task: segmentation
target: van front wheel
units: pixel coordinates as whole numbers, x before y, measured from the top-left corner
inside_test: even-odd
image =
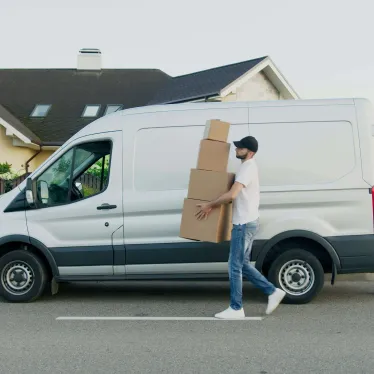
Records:
[[[43,292],[46,286],[47,280],[47,273],[43,262],[35,255],[33,253],[22,250],[17,250],[15,251],[11,251],[0,258],[0,293],[7,301],[14,302],[31,302],[38,298]]]
[[[311,253],[305,250],[299,249],[292,249],[283,253],[276,258],[270,267],[268,275],[270,281],[279,288],[283,289],[287,293],[283,302],[289,304],[305,304],[311,301],[321,290],[324,284],[324,270],[319,260]]]

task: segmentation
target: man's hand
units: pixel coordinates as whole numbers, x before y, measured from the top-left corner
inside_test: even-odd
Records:
[[[210,203],[199,204],[196,206],[200,208],[198,211],[195,215],[196,216],[198,220],[207,219],[212,209],[217,208],[223,204],[227,204],[232,202],[232,201],[236,199],[236,198],[240,192],[244,187],[244,185],[238,182],[235,182],[229,191],[224,194],[214,201],[208,202]]]
[[[197,206],[199,209],[195,215],[199,221],[200,220],[207,219],[208,217],[208,216],[212,210],[213,209],[210,203],[205,203],[203,204],[198,204]]]

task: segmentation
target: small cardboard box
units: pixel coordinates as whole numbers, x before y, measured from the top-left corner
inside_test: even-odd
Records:
[[[199,200],[185,199],[184,202],[182,217],[180,229],[180,237],[187,239],[206,242],[219,243],[225,241],[229,241],[231,238],[232,212],[232,204],[223,205],[217,209],[213,209],[206,220],[198,220],[195,215],[199,209],[197,205],[205,202]]]
[[[230,144],[228,143],[210,140],[203,139],[200,143],[200,147],[198,157],[197,165],[197,169],[204,170],[222,172],[226,172],[229,158],[230,148]]]
[[[232,186],[234,182],[235,174],[231,173],[223,172],[208,171],[204,170],[192,169],[190,173],[190,178],[188,190],[188,198],[191,199],[210,201],[215,200],[223,194],[229,191]]]
[[[206,139],[223,142],[227,142],[228,137],[230,128],[230,123],[221,121],[219,120],[208,120],[206,123],[204,134],[203,138]]]

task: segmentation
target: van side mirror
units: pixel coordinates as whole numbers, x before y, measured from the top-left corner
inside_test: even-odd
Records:
[[[27,178],[26,185],[26,198],[27,202],[29,205],[33,205],[34,203],[34,199],[32,187],[32,180],[31,178]]]
[[[48,204],[49,198],[49,193],[48,184],[46,181],[40,180],[42,181],[39,181],[38,185],[40,196],[40,197],[42,204]]]

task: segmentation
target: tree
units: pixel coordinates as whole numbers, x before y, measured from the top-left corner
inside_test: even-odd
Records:
[[[0,175],[3,176],[4,174],[11,173],[11,167],[12,165],[6,162],[4,163],[0,163]]]
[[[0,163],[0,178],[4,180],[5,180],[5,192],[10,192],[13,188],[13,180],[19,176],[18,174],[12,172],[12,168],[11,170],[12,165],[6,162],[4,163]]]

